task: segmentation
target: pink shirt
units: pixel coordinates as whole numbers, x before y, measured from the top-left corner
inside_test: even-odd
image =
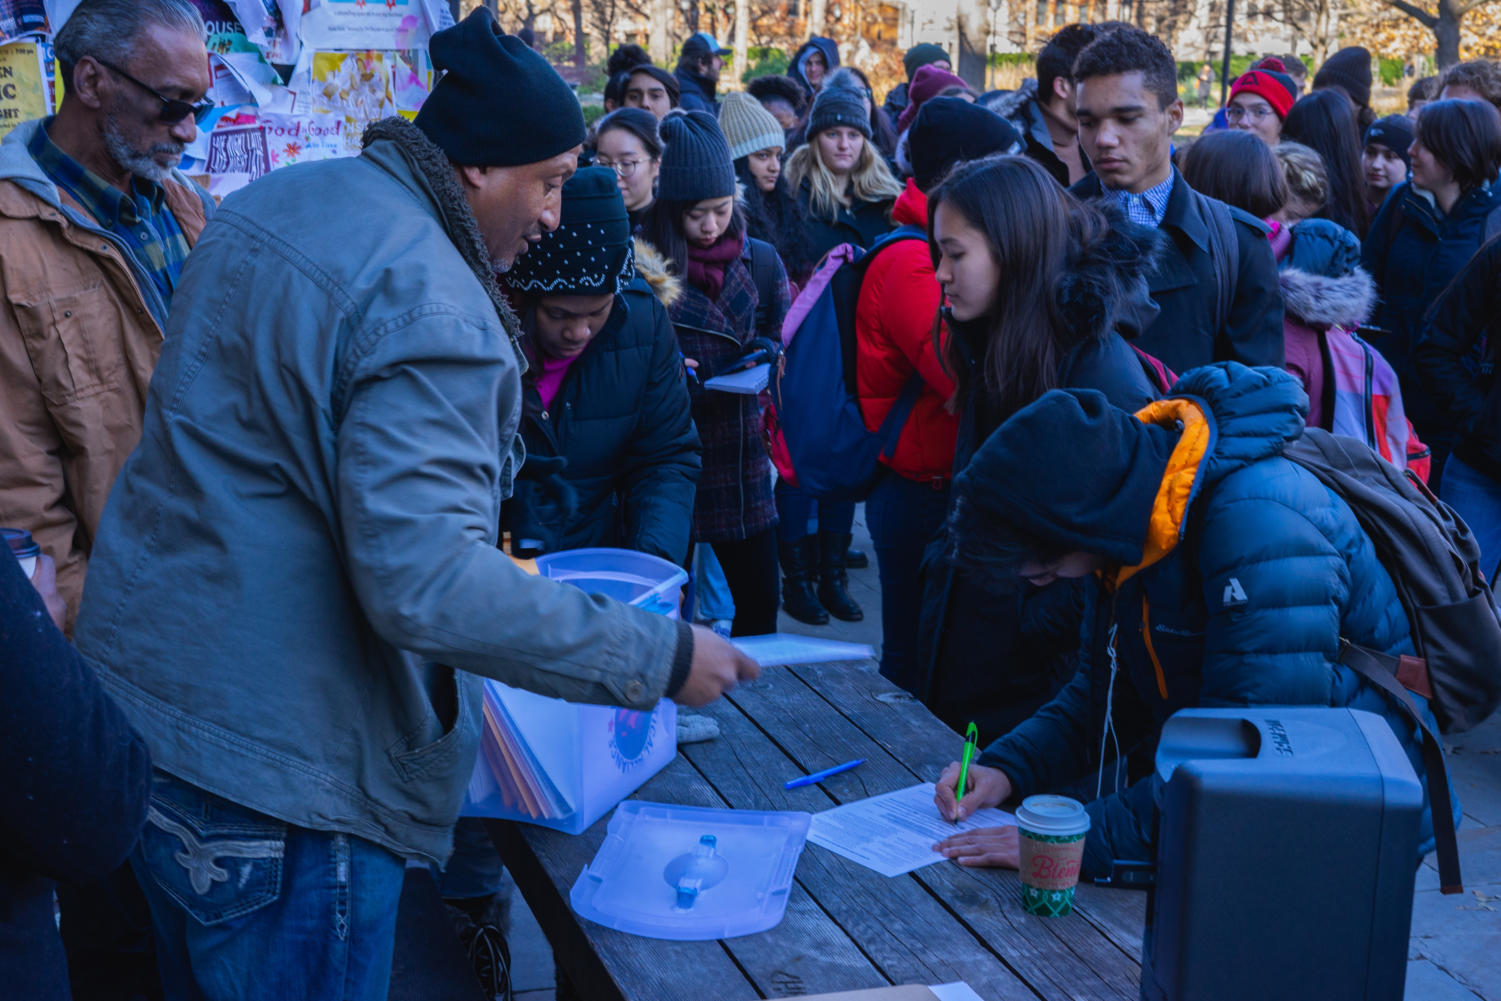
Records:
[[[537,381],[537,387],[544,409],[550,408],[559,390],[569,368],[583,353],[572,357],[559,359],[546,358],[541,361],[541,372]]]

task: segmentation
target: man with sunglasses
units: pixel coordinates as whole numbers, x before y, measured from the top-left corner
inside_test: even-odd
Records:
[[[161,346],[167,310],[185,258],[214,207],[206,192],[174,169],[187,143],[193,140],[210,80],[204,25],[190,0],[84,0],[57,34],[55,49],[66,94],[56,116],[14,128],[0,148],[0,341],[0,467],[8,471],[0,491],[0,524],[28,529],[56,563],[59,590],[67,602],[69,630],[78,610],[86,566],[103,504],[120,468],[139,438],[147,388]]]

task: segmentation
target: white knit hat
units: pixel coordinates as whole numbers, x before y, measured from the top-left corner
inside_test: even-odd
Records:
[[[723,96],[719,119],[720,125],[729,144],[732,162],[764,149],[786,146],[785,135],[777,119],[761,105],[757,99],[744,92],[732,92]]]

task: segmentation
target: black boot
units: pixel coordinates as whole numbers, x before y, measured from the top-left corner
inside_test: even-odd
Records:
[[[826,625],[829,620],[828,614],[815,595],[813,585],[814,570],[813,565],[817,539],[810,535],[791,543],[779,541],[779,557],[784,576],[782,588],[782,606],[789,615],[802,623],[814,625]]]
[[[845,555],[852,538],[851,534],[829,533],[820,533],[819,539],[820,561],[820,578],[817,594],[818,600],[829,613],[842,620],[853,622],[863,620],[863,611],[847,591],[848,578],[846,570]]]
[[[845,554],[845,567],[848,569],[864,569],[869,567],[869,560],[867,555],[864,551],[852,548],[848,548]]]

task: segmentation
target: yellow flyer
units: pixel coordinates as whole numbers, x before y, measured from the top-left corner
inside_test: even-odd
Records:
[[[36,42],[14,42],[0,46],[0,136],[4,136],[17,125],[27,120],[44,117],[49,113],[48,85]]]

